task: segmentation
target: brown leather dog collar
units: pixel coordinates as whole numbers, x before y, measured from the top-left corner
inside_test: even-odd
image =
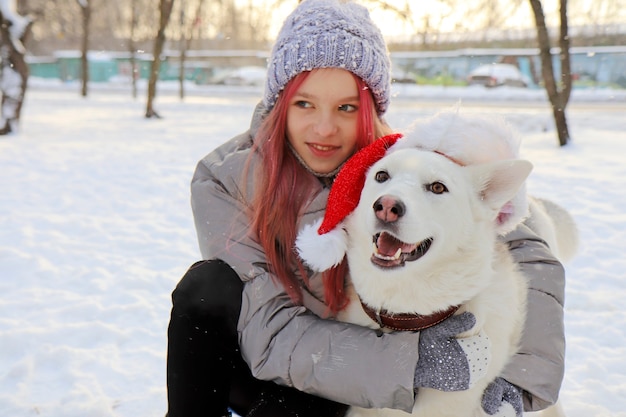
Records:
[[[384,310],[376,311],[361,301],[362,308],[370,318],[379,324],[379,326],[394,330],[409,331],[420,331],[435,325],[443,321],[451,316],[459,309],[460,305],[453,306],[443,311],[436,312],[430,315],[408,314],[410,313],[391,314]]]

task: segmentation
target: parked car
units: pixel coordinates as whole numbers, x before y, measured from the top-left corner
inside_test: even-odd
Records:
[[[219,84],[244,86],[260,86],[264,84],[267,73],[267,69],[259,66],[246,66],[244,67],[237,68],[221,77],[218,81]]]
[[[470,72],[467,78],[468,85],[482,85],[486,87],[510,86],[517,87],[527,87],[530,83],[527,77],[521,73],[519,69],[515,65],[509,64],[486,64],[478,67]]]
[[[398,83],[415,84],[417,81],[417,74],[413,73],[414,72],[398,69],[394,69],[391,74],[393,83]]]

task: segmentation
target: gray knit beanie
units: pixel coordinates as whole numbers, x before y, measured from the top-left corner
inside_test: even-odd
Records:
[[[391,66],[387,49],[380,29],[373,23],[366,8],[346,0],[304,0],[285,21],[279,33],[270,57],[263,102],[268,110],[275,105],[277,97],[291,79],[302,72],[318,68],[342,68],[350,71],[364,80],[371,90],[374,98],[377,112],[380,116],[387,110],[390,98]]]

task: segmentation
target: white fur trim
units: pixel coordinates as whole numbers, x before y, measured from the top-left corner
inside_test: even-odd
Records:
[[[440,112],[429,119],[417,119],[404,134],[404,138],[391,147],[390,152],[406,148],[416,147],[427,150],[435,150],[445,154],[467,165],[471,165],[505,159],[514,159],[519,157],[520,137],[503,118],[497,115],[464,114],[459,108]]]
[[[324,219],[320,219],[313,224],[307,225],[299,232],[295,243],[297,252],[304,263],[313,270],[319,272],[327,270],[341,263],[346,254],[348,237],[346,232],[340,224],[328,233],[321,235],[317,232],[323,220]]]
[[[484,115],[463,113],[458,105],[451,109],[442,111],[430,118],[416,120],[404,134],[404,139],[399,141],[390,148],[388,152],[415,147],[427,150],[440,152],[465,165],[472,165],[508,159],[518,159],[521,141],[517,132],[500,116],[494,114]],[[495,228],[498,234],[503,235],[511,231],[529,215],[526,187],[522,186],[516,196],[511,200],[510,204],[499,218]]]

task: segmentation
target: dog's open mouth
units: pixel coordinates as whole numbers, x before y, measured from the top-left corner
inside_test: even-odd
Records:
[[[401,241],[389,233],[384,231],[373,236],[373,253],[370,261],[379,267],[390,268],[401,266],[406,262],[414,261],[422,257],[429,250],[434,238],[429,238],[417,243],[406,243]]]

